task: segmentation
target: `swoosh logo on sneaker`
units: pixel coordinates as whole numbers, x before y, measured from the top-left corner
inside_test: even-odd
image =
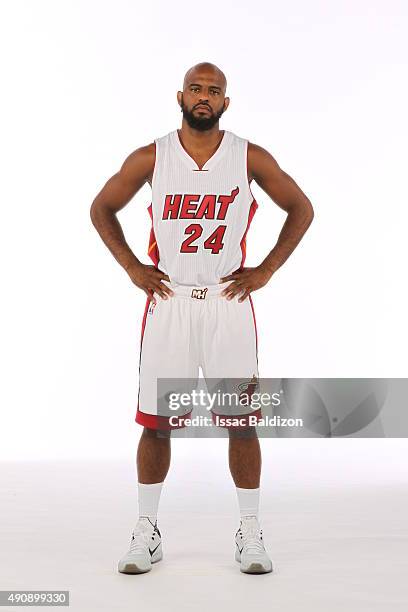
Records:
[[[159,544],[152,550],[149,548],[150,555],[152,556],[156,550],[157,550],[161,543],[160,541]]]

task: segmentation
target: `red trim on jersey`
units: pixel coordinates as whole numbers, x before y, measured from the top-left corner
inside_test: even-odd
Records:
[[[248,218],[247,226],[243,236],[240,243],[242,254],[241,264],[239,269],[243,268],[246,257],[246,236],[250,226],[251,222],[256,211],[258,207],[258,205],[255,199],[254,199],[251,204],[249,213]]]
[[[253,199],[255,199],[251,189],[251,185],[249,184],[252,182],[252,178],[251,181],[249,180],[248,171],[248,156],[249,140],[247,146],[246,165],[246,174],[248,185],[248,187]]]
[[[249,178],[248,173],[248,156],[249,140],[247,144],[246,155],[246,175],[248,186],[249,191],[253,199],[250,209],[248,220],[248,224],[241,242],[242,258],[240,270],[243,266],[245,261],[246,255],[246,235],[253,217],[258,207],[258,205],[252,192]]]
[[[159,262],[160,257],[159,256],[159,252],[153,226],[153,220],[152,203],[148,206],[148,210],[151,220],[152,225],[151,226],[149,241],[148,248],[147,252],[154,265],[157,267]]]

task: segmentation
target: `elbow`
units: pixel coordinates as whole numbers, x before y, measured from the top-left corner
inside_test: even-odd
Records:
[[[305,212],[307,219],[309,227],[314,218],[314,209],[310,200],[308,200],[307,199]]]
[[[90,208],[89,212],[92,223],[95,227],[97,226],[98,212],[98,207],[96,201],[97,200],[94,200]]]
[[[288,214],[292,214],[301,222],[308,226],[312,223],[314,216],[314,210],[311,201],[306,197],[304,197],[295,201],[294,201],[292,205],[286,209]]]

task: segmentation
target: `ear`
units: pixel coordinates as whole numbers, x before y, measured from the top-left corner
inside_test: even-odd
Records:
[[[182,101],[183,95],[184,94],[180,91],[178,91],[177,94],[177,100],[180,107],[181,108]]]
[[[230,98],[228,97],[227,96],[224,100],[224,113],[227,110],[230,103]]]

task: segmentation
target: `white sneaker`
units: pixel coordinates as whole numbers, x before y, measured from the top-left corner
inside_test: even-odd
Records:
[[[161,535],[156,523],[154,524],[150,521],[148,517],[140,517],[132,533],[129,552],[118,562],[118,571],[122,573],[133,574],[145,573],[151,570],[152,564],[162,559],[162,550]]]
[[[246,573],[257,574],[273,572],[272,563],[265,549],[262,536],[262,531],[256,516],[250,516],[241,518],[240,526],[236,534],[235,539],[236,545],[235,560],[241,563],[240,571]]]

